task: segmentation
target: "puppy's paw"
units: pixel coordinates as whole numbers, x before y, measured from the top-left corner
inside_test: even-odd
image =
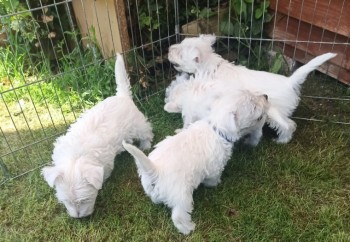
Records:
[[[290,119],[288,129],[284,130],[282,130],[279,134],[277,139],[274,139],[274,141],[278,143],[283,144],[289,143],[292,138],[293,134],[296,129],[297,126],[295,122],[291,120]]]
[[[294,133],[287,132],[289,133],[285,132],[282,135],[282,133],[275,139],[274,140],[276,143],[283,144],[289,143],[292,138],[292,134]]]
[[[289,143],[292,137],[291,136],[289,137],[279,137],[276,139],[272,139],[277,143],[281,144],[285,144]]]
[[[169,102],[164,105],[164,110],[169,113],[181,113],[182,110],[179,107],[175,102]]]
[[[243,142],[244,142],[244,144],[254,147],[255,147],[259,144],[260,140],[260,138],[258,139],[254,137],[250,136],[249,136],[245,138]]]
[[[149,150],[151,148],[151,144],[150,140],[142,140],[141,142],[140,140],[139,148],[142,150]]]
[[[195,228],[195,223],[194,223],[191,221],[173,221],[175,226],[179,231],[180,232],[183,234],[187,235],[192,232]]]
[[[181,208],[177,207],[174,207],[172,211],[172,220],[176,228],[183,234],[187,235],[192,231],[195,229],[195,223],[193,223],[191,219],[191,215],[185,210]]]
[[[218,185],[221,181],[219,177],[219,179],[215,178],[206,178],[208,179],[204,179],[203,184],[207,187],[214,187]]]

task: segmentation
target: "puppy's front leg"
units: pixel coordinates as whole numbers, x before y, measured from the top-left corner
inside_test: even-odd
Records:
[[[147,150],[151,148],[151,143],[153,139],[153,134],[151,125],[142,118],[137,119],[139,120],[135,120],[135,123],[133,127],[135,132],[135,137],[132,138],[139,140],[140,141],[139,146],[140,149],[143,150]]]
[[[258,128],[260,129],[253,130],[248,136],[248,137],[245,138],[244,143],[248,145],[250,145],[254,147],[257,146],[260,141],[260,140],[262,136],[262,128]]]
[[[182,130],[187,128],[192,122],[192,116],[190,115],[182,115],[183,123],[183,128],[181,129],[176,129],[175,132],[176,134],[181,132]]]
[[[203,184],[207,187],[214,187],[218,185],[221,181],[220,176],[215,176],[217,177],[212,177],[206,178],[203,180]]]
[[[192,122],[196,121],[192,115],[184,115],[182,116],[184,124],[183,125],[183,129],[189,128],[188,127]]]
[[[193,231],[195,227],[195,223],[193,223],[191,219],[191,215],[188,211],[188,209],[184,209],[184,208],[178,205],[176,205],[172,210],[172,220],[176,228],[182,233],[186,235]],[[190,208],[190,212],[192,210],[192,208]]]

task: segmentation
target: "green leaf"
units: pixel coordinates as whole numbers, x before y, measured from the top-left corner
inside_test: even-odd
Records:
[[[233,35],[233,31],[234,27],[231,21],[222,21],[220,24],[220,30],[223,34],[228,35]]]
[[[213,13],[211,8],[204,8],[200,11],[199,16],[199,18],[207,18],[214,15],[212,14],[216,14],[214,12]]]
[[[157,22],[152,25],[153,30],[155,30],[159,28],[160,24],[161,23]]]
[[[141,28],[143,28],[147,26],[148,28],[150,25],[151,21],[151,17],[146,15],[145,13],[141,13],[139,18],[140,20],[140,24]]]
[[[257,8],[255,11],[255,16],[254,14],[256,20],[257,19],[258,19],[262,17],[263,13],[262,9],[261,8]]]
[[[246,19],[247,11],[247,6],[246,2],[239,0],[233,0],[233,4],[232,5],[234,10],[237,15],[243,15],[243,18]]]
[[[266,0],[263,1],[265,2],[261,3],[262,8],[266,11],[270,5],[270,1]]]
[[[272,66],[270,68],[269,72],[276,73],[277,73],[281,70],[283,62],[283,56],[280,54],[278,52],[274,58]]]

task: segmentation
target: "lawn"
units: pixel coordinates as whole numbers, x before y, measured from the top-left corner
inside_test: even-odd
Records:
[[[93,215],[83,219],[73,219],[68,216],[63,205],[57,203],[53,190],[45,182],[40,174],[40,169],[36,169],[23,176],[8,181],[0,187],[0,241],[298,241],[350,241],[350,125],[295,119],[298,127],[292,141],[286,145],[273,143],[274,132],[265,127],[263,141],[255,148],[247,147],[240,143],[236,144],[232,157],[223,174],[221,183],[215,188],[208,188],[201,186],[194,192],[194,205],[193,220],[196,224],[196,230],[188,236],[180,235],[172,223],[169,209],[163,205],[156,205],[144,194],[133,160],[129,154],[123,153],[116,157],[114,171],[99,193]],[[334,121],[349,122],[350,112],[349,102],[324,100],[303,97],[295,116]],[[163,108],[163,92],[151,96],[138,105],[142,112],[146,113],[153,125],[156,143],[172,133],[175,129],[181,127],[181,115],[164,113]],[[339,97],[348,97],[348,89],[344,86],[335,84],[333,80],[317,81],[317,75],[313,75],[311,79],[307,81],[303,90],[304,95],[315,95],[316,86],[318,94]],[[49,157],[52,147],[54,138],[25,150],[29,155]],[[31,136],[40,136],[43,131],[42,127],[33,125]],[[11,168],[20,167],[26,156],[25,152]],[[57,122],[57,129],[64,131],[66,124]],[[44,120],[46,109],[38,110],[39,115]],[[60,116],[60,111],[52,108],[53,117]],[[75,119],[69,116],[69,122]],[[25,165],[29,170],[30,164]]]

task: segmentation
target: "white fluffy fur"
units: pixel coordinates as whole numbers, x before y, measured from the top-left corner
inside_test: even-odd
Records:
[[[212,80],[216,80],[222,89],[227,89],[229,86],[234,88],[245,89],[262,93],[267,94],[269,98],[270,107],[267,121],[270,126],[277,130],[278,136],[277,142],[282,143],[286,143],[290,141],[296,128],[296,124],[290,117],[296,108],[299,102],[300,87],[310,72],[314,70],[328,60],[336,56],[334,53],[326,53],[315,58],[294,72],[292,76],[288,77],[281,75],[260,71],[250,70],[243,66],[236,66],[230,63],[214,52],[211,46],[216,42],[216,37],[212,35],[201,35],[198,37],[185,39],[179,44],[172,45],[169,49],[169,61],[174,64],[175,69],[181,72],[192,73],[196,75],[205,76]]]
[[[177,229],[184,234],[188,234],[196,227],[191,218],[191,213],[193,209],[193,191],[202,183],[207,186],[216,186],[220,181],[221,174],[231,154],[233,143],[241,137],[248,130],[252,127],[263,125],[265,121],[264,114],[267,108],[267,101],[265,96],[253,96],[249,91],[243,91],[234,98],[228,97],[221,99],[222,103],[229,103],[229,105],[225,105],[220,109],[216,109],[205,119],[197,121],[190,125],[174,136],[170,136],[156,145],[154,150],[147,156],[137,148],[127,143],[123,142],[124,148],[134,157],[145,193],[149,196],[154,203],[163,203],[172,209],[172,220]]]
[[[174,80],[166,90],[166,94],[164,110],[171,113],[177,113],[181,112],[184,124],[183,123],[183,128],[187,128],[192,123],[198,120],[208,117],[213,110],[220,109],[225,107],[233,102],[238,102],[235,98],[240,99],[244,98],[255,99],[257,98],[258,93],[253,93],[256,95],[241,95],[242,90],[228,86],[227,88],[223,88],[219,85],[217,85],[217,81],[209,80],[209,77],[202,77],[198,75],[196,77],[190,76],[185,73],[176,76],[176,80]],[[248,144],[254,146],[258,144],[262,135],[262,126],[255,127],[252,127],[245,133],[249,135],[245,141]],[[178,133],[180,130],[176,130]],[[245,101],[249,102],[250,100]]]
[[[139,111],[133,102],[130,90],[129,78],[126,72],[123,59],[121,55],[117,54],[115,69],[117,88],[117,92],[115,96],[109,97],[81,115],[81,116],[75,123],[71,125],[67,133],[56,140],[52,156],[53,165],[42,168],[42,174],[50,187],[55,187],[58,200],[64,204],[70,216],[79,218],[90,215],[93,211],[98,190],[102,188],[102,184],[110,175],[114,167],[114,160],[115,156],[123,151],[122,142],[124,140],[131,142],[135,139],[140,141],[140,148],[147,149],[151,147],[151,143],[153,136],[151,126],[147,121],[143,114]]]

